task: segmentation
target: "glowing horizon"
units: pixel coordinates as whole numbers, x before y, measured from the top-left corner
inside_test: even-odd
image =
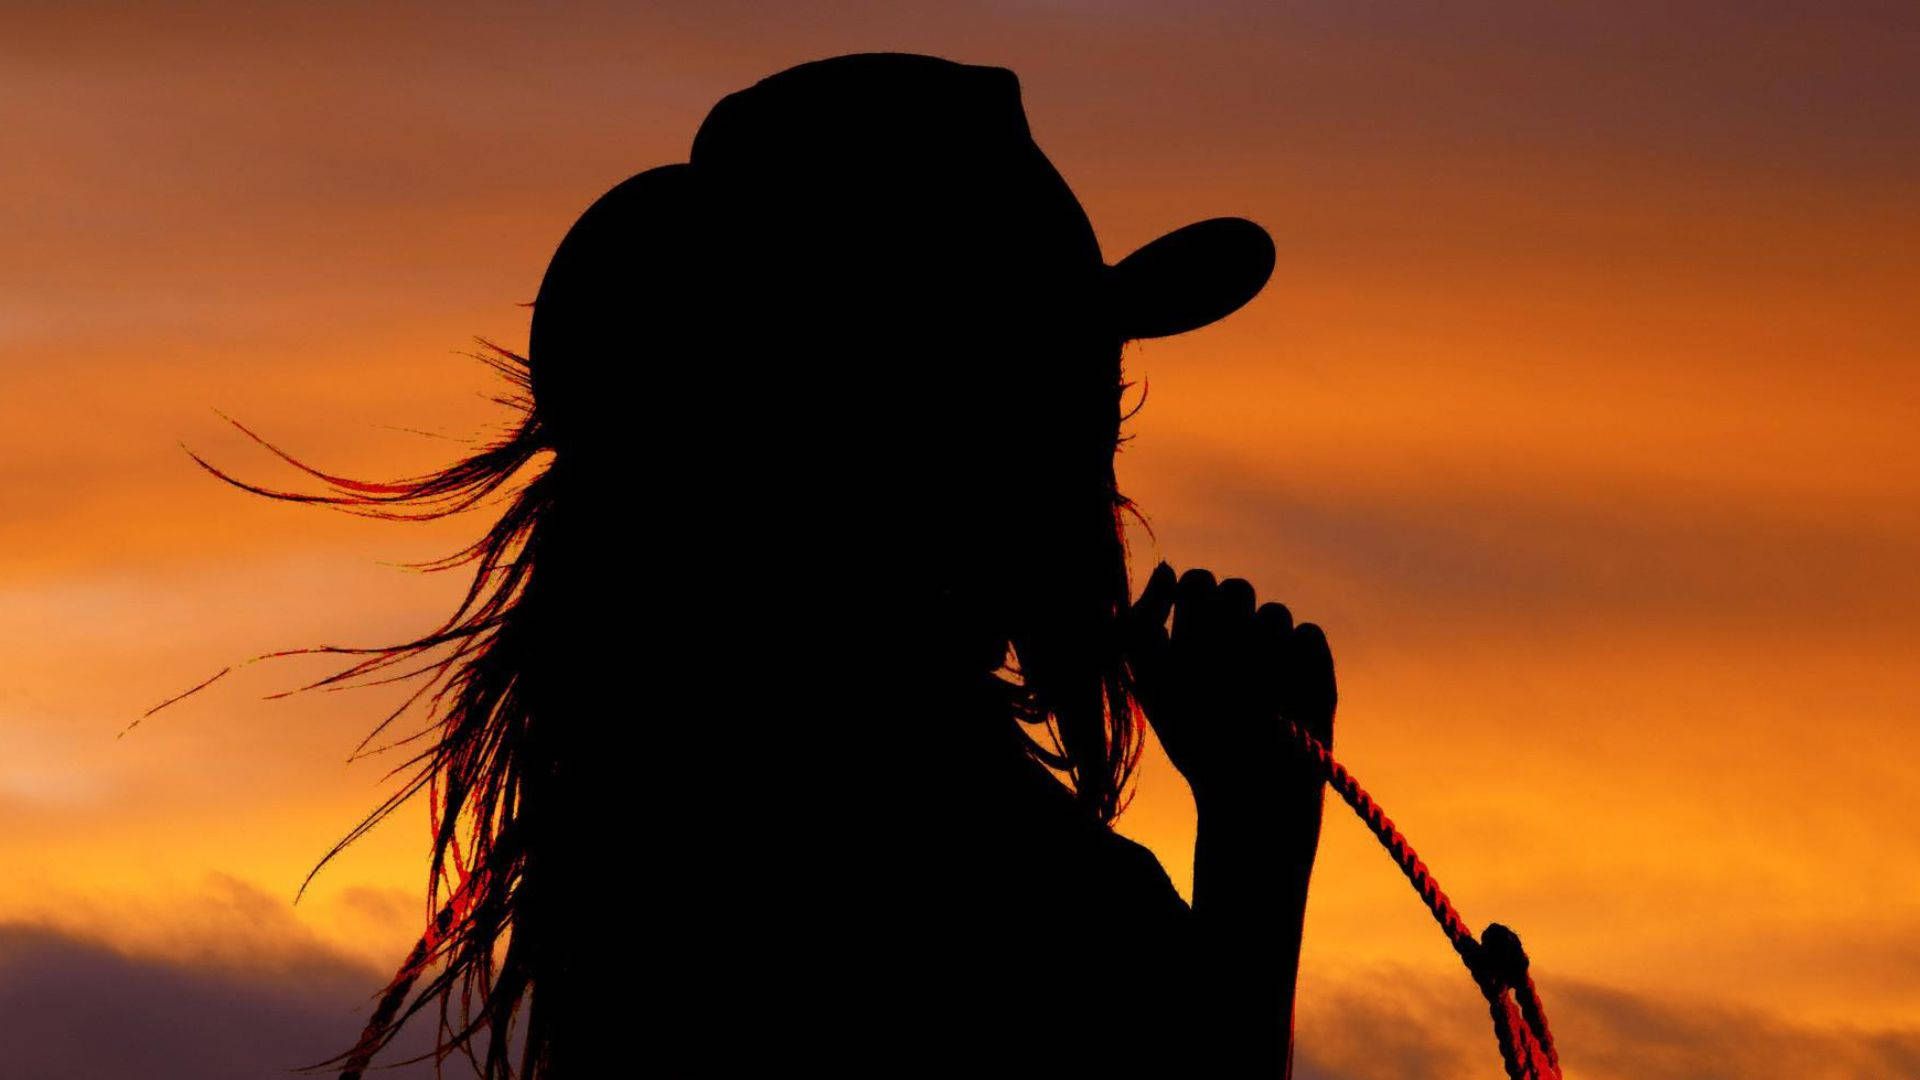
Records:
[[[1526,937],[1575,1077],[1800,1076],[1886,1077],[1920,1056],[1920,846],[1909,827],[1920,782],[1920,575],[1920,405],[1916,70],[1887,11],[1861,3],[1806,21],[1783,13],[1627,4],[1584,15],[1499,4],[1451,19],[1314,5],[898,7],[854,14],[796,3],[753,19],[721,2],[671,11],[584,6],[567,17],[438,18],[425,8],[78,14],[43,7],[0,14],[0,110],[20,165],[0,175],[0,355],[10,423],[0,427],[0,621],[13,648],[0,672],[0,932],[35,927],[172,969],[284,986],[315,965],[380,979],[423,919],[425,813],[417,804],[348,852],[287,907],[305,871],[383,794],[383,761],[342,762],[388,699],[373,691],[260,702],[325,661],[253,664],[115,740],[139,712],[236,660],[278,647],[392,641],[434,623],[462,583],[389,565],[446,554],[479,532],[483,519],[395,526],[248,498],[198,471],[178,443],[269,483],[291,478],[219,419],[218,408],[328,471],[377,479],[416,473],[457,453],[504,420],[471,339],[525,344],[525,303],[565,226],[600,192],[636,170],[679,158],[705,109],[723,93],[810,57],[884,46],[1007,65],[1020,74],[1035,135],[1085,202],[1109,260],[1188,220],[1241,213],[1270,228],[1281,262],[1265,293],[1218,327],[1128,348],[1128,374],[1148,388],[1118,468],[1154,528],[1131,537],[1137,576],[1161,559],[1243,577],[1329,632],[1343,691],[1335,749],[1408,833],[1472,924],[1507,921]],[[1299,1038],[1303,1072],[1341,1078],[1483,1071],[1495,1061],[1478,997],[1391,863],[1343,808],[1331,807],[1308,915]],[[1121,829],[1152,846],[1183,889],[1190,873],[1191,803],[1156,747]],[[1368,1061],[1366,1035],[1390,1023],[1409,1034],[1391,1062]],[[347,994],[337,1035],[358,1034]]]

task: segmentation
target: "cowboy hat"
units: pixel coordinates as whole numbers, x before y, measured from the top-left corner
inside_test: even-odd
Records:
[[[1109,266],[1083,206],[1031,137],[1013,72],[912,54],[877,53],[836,57],[790,68],[720,100],[698,128],[687,161],[647,169],[602,194],[574,223],[551,259],[534,305],[531,334],[533,395],[556,437],[621,427],[600,412],[625,398],[622,380],[660,380],[660,366],[605,363],[641,319],[708,346],[731,335],[760,335],[734,355],[769,357],[769,340],[827,342],[834,363],[804,365],[808,378],[908,378],[898,359],[917,354],[937,377],[940,357],[991,341],[990,355],[1067,355],[1082,342],[1163,337],[1195,329],[1235,312],[1261,289],[1274,267],[1274,246],[1262,227],[1240,218],[1215,218],[1176,229]],[[1073,364],[1015,363],[1032,399],[1049,385],[1085,389]]]
[[[936,256],[990,267],[995,276],[1083,275],[1110,329],[1123,339],[1164,337],[1198,328],[1236,311],[1262,289],[1274,266],[1274,245],[1261,226],[1241,218],[1215,218],[1176,229],[1113,264],[1105,265],[1086,212],[1031,137],[1014,72],[913,54],[871,53],[837,57],[798,65],[724,98],[713,108],[695,136],[689,162],[695,182],[730,195],[736,204],[816,217],[816,244],[853,232],[886,234],[901,246],[932,247]]]

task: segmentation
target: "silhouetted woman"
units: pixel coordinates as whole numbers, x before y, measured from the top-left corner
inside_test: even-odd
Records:
[[[1267,234],[1237,218],[1189,225],[1109,268],[1080,205],[1029,136],[1012,72],[893,54],[835,58],[786,71],[719,102],[699,130],[688,162],[641,172],[592,204],[557,249],[536,297],[526,358],[501,353],[499,366],[531,392],[512,436],[443,472],[392,486],[347,484],[312,499],[391,516],[440,516],[511,491],[500,522],[470,553],[478,568],[466,605],[436,634],[373,654],[346,675],[369,676],[428,659],[444,679],[414,785],[435,802],[432,922],[346,1065],[356,1073],[408,1015],[438,1005],[444,1046],[467,1049],[488,1076],[761,1075],[1279,1075],[1286,1067],[1305,892],[1319,829],[1320,784],[1281,751],[1279,714],[1330,736],[1335,687],[1323,638],[1239,582],[1159,568],[1131,605],[1114,474],[1125,340],[1179,333],[1226,315],[1259,291],[1274,263]],[[1142,710],[1194,790],[1200,818],[1191,911],[1148,851],[1110,831],[1140,749]]]

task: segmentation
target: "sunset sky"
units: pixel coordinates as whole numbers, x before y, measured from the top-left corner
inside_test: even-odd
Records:
[[[386,790],[382,760],[344,760],[394,696],[377,690],[260,700],[326,670],[305,659],[251,665],[116,739],[143,710],[241,658],[294,645],[383,643],[431,627],[464,583],[395,567],[458,548],[486,524],[388,525],[243,496],[196,469],[179,444],[268,483],[295,479],[224,424],[219,409],[329,471],[379,479],[424,471],[507,420],[472,339],[524,346],[528,302],[555,243],[589,201],[631,172],[680,159],[713,101],[784,66],[842,52],[901,49],[1014,68],[1036,137],[1083,199],[1110,261],[1186,221],[1237,213],[1272,231],[1279,264],[1263,295],[1217,327],[1128,348],[1128,375],[1150,388],[1119,462],[1121,483],[1151,519],[1132,555],[1241,576],[1328,631],[1342,686],[1336,751],[1409,834],[1472,925],[1506,921],[1525,937],[1573,1078],[1920,1077],[1920,234],[1920,10],[1910,3],[1148,3],[1143,0],[966,3],[489,5],[59,5],[0,0],[0,640],[0,1053],[7,1078],[266,1078],[341,1050],[422,920],[426,810],[413,805],[292,896],[309,868]],[[1299,1075],[1314,1080],[1497,1075],[1484,1004],[1406,883],[1351,814],[1331,809],[1313,884],[1300,992]],[[1191,876],[1192,807],[1182,781],[1155,751],[1121,830],[1153,847],[1183,890]]]

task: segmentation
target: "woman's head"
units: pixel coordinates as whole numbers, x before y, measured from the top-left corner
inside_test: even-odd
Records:
[[[535,303],[530,358],[535,404],[560,451],[556,468],[578,468],[598,491],[640,486],[653,539],[667,555],[761,564],[776,550],[774,579],[835,580],[838,600],[861,611],[817,644],[867,655],[965,629],[956,655],[991,672],[1011,643],[1025,678],[1066,730],[1067,768],[1096,812],[1112,815],[1133,742],[1132,719],[1118,694],[1118,659],[1105,654],[1106,624],[1127,599],[1113,464],[1121,417],[1121,348],[1127,337],[1176,332],[1235,308],[1264,282],[1273,252],[1256,225],[1213,222],[1169,256],[1106,266],[1083,208],[1030,136],[1013,73],[917,56],[874,54],[801,65],[722,100],[698,130],[688,163],[651,169],[610,190],[583,215],[557,250]],[[1103,716],[1066,721],[1059,710]]]
[[[468,506],[546,457],[472,556],[479,564],[469,602],[442,630],[362,664],[372,671],[451,643],[437,739],[420,757],[415,786],[438,791],[434,871],[441,912],[370,1027],[361,1058],[393,1033],[395,1017],[464,985],[481,1010],[455,1037],[490,1028],[487,1074],[505,1069],[507,1019],[534,988],[564,1004],[568,964],[595,945],[575,902],[592,892],[608,807],[631,807],[634,774],[694,770],[687,796],[791,813],[781,800],[866,774],[933,804],[966,802],[965,775],[942,751],[1000,737],[1065,773],[1084,811],[1102,821],[1118,813],[1138,734],[1112,626],[1129,597],[1113,459],[1120,433],[1123,342],[1189,330],[1234,310],[1265,283],[1274,251],[1259,227],[1229,218],[1188,226],[1109,267],[1078,202],[1030,137],[1012,73],[914,56],[866,55],[805,64],[722,100],[700,128],[688,162],[648,170],[615,187],[584,212],[555,252],[534,304],[528,355],[501,360],[531,391],[523,424],[497,447],[398,488],[349,488],[332,501],[427,517]],[[531,1010],[525,1060],[550,1063],[572,1014],[567,1005]],[[434,959],[446,962],[406,1006],[409,988]]]

